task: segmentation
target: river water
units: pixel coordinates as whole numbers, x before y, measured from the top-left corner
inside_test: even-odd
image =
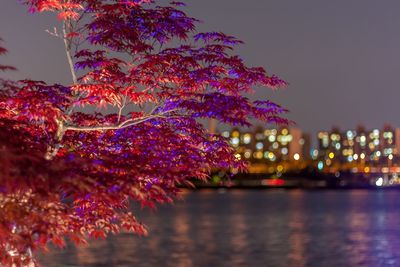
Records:
[[[161,207],[156,211],[139,211],[138,216],[150,229],[149,237],[139,237],[129,234],[122,234],[78,248],[70,247],[63,251],[55,250],[40,257],[43,266],[76,266],[193,267],[226,267],[244,266],[299,267],[305,266],[326,267],[369,266],[400,266],[400,191],[384,190],[380,191],[364,190],[332,191],[327,190],[315,191],[291,190],[249,190],[209,191],[184,192],[184,200],[171,205]]]

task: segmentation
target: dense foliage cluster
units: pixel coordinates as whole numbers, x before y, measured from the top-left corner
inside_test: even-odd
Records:
[[[231,54],[233,46],[242,42],[221,32],[196,33],[197,20],[186,15],[182,10],[180,2],[173,2],[161,7],[152,0],[24,0],[31,12],[55,11],[62,22],[62,30],[50,32],[64,43],[73,83],[68,85],[50,84],[33,80],[13,81],[0,80],[0,261],[2,266],[32,262],[32,252],[44,248],[50,242],[63,247],[66,236],[78,243],[84,243],[87,236],[102,237],[109,233],[116,233],[122,229],[140,234],[146,234],[146,228],[136,220],[129,208],[129,200],[135,200],[146,206],[172,201],[178,194],[177,184],[190,184],[189,178],[207,179],[211,169],[243,169],[244,163],[235,158],[233,150],[224,138],[207,132],[198,119],[214,119],[228,124],[249,125],[253,118],[269,123],[287,123],[280,115],[285,110],[270,101],[251,101],[243,95],[256,86],[277,88],[286,84],[275,76],[268,76],[263,68],[252,68],[245,65],[240,57]],[[0,66],[0,70],[11,70],[10,66]],[[5,49],[0,48],[0,53],[6,53]],[[100,112],[88,112],[94,108]]]

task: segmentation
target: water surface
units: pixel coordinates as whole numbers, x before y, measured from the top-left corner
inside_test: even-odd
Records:
[[[345,191],[259,190],[234,190],[225,192],[217,191],[198,191],[185,193],[184,200],[168,206],[162,206],[155,212],[146,210],[138,212],[138,216],[150,229],[149,237],[139,237],[129,234],[122,234],[110,237],[103,241],[92,242],[89,246],[77,248],[72,246],[63,251],[55,250],[41,257],[43,266],[87,266],[184,267],[211,266],[225,267],[243,266],[300,267],[304,266],[327,267],[368,266],[400,266],[400,191],[379,191],[357,190]]]

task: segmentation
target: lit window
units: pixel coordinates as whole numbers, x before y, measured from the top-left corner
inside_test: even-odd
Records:
[[[375,147],[374,143],[369,143],[369,146],[370,150],[374,150],[375,148]]]
[[[268,157],[271,161],[275,161],[276,157],[274,154],[275,153],[270,152],[268,153]]]
[[[385,140],[386,139],[391,138],[393,138],[393,133],[391,132],[385,132],[384,135]]]
[[[318,150],[314,149],[311,154],[312,154],[313,159],[316,159],[318,156]]]
[[[351,131],[347,131],[347,135],[348,139],[352,139],[354,136],[353,132]]]
[[[262,142],[258,142],[256,145],[256,149],[261,150],[262,150],[264,146]]]
[[[245,144],[249,144],[251,141],[251,134],[247,133],[245,135],[244,133],[243,140],[244,145]]]
[[[233,131],[232,133],[232,137],[239,137],[240,135],[241,134],[237,131]]]
[[[279,136],[278,137],[278,141],[285,145],[290,142],[291,142],[293,137],[291,136],[293,135],[281,135]]]
[[[393,153],[393,149],[391,148],[386,148],[388,149],[384,149],[384,154],[387,155],[392,154]]]
[[[379,131],[380,130],[376,129],[372,131],[369,136],[370,136],[371,139],[379,139]]]
[[[231,144],[234,146],[238,146],[239,144],[239,138],[238,137],[235,137],[231,138]]]
[[[318,169],[321,170],[323,169],[324,165],[325,164],[321,161],[319,162],[318,163]]]
[[[276,138],[276,136],[274,135],[270,135],[268,138],[269,141],[271,142],[275,142]]]
[[[262,159],[263,155],[264,154],[260,151],[259,151],[257,152],[256,152],[253,154],[254,158],[258,159]]]

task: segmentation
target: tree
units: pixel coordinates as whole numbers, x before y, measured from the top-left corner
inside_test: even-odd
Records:
[[[117,233],[121,229],[145,235],[146,229],[129,210],[130,199],[152,208],[156,203],[170,202],[177,196],[179,184],[190,185],[189,178],[206,180],[213,169],[245,168],[245,163],[235,158],[234,151],[223,137],[209,133],[198,120],[207,118],[234,125],[249,125],[253,118],[269,123],[287,123],[286,119],[279,117],[285,110],[271,101],[251,101],[243,95],[257,86],[277,88],[286,84],[276,76],[268,76],[263,68],[247,67],[239,56],[232,55],[233,47],[242,41],[219,32],[197,33],[196,27],[197,20],[186,15],[182,10],[183,3],[173,2],[161,7],[151,0],[25,0],[24,4],[33,12],[56,12],[63,28],[49,33],[63,41],[72,77],[72,84],[64,85],[28,80],[13,82],[1,80],[0,101],[0,232],[0,255],[3,266],[33,262],[32,252],[44,248],[50,241],[63,248],[66,236],[78,244],[85,243],[87,237],[104,237],[109,233]],[[99,112],[90,112],[94,107]],[[11,69],[3,65],[2,70]]]

